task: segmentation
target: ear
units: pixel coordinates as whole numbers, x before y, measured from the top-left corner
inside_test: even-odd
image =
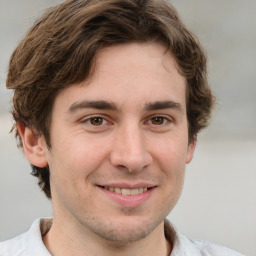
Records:
[[[192,139],[194,140],[190,142],[188,146],[186,160],[186,164],[190,163],[193,158],[193,156],[196,146],[196,141],[198,140],[194,139]]]
[[[34,131],[27,127],[22,123],[18,121],[17,125],[18,131],[22,139],[24,152],[28,160],[31,164],[41,168],[45,167],[49,164],[48,163],[46,159],[46,153],[48,149],[43,136],[41,135],[37,135]]]

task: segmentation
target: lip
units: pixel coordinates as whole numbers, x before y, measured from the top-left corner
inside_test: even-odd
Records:
[[[99,189],[104,195],[107,199],[121,207],[130,208],[136,208],[141,206],[145,204],[152,196],[152,195],[157,187],[144,183],[134,184],[134,185],[122,183],[118,184],[114,183],[116,184],[109,184],[104,186],[108,187],[123,188],[129,189],[142,188],[151,188],[147,190],[147,191],[137,195],[124,195],[104,189],[104,187],[102,186],[98,186]]]
[[[128,189],[145,188],[152,188],[157,186],[153,184],[143,182],[139,183],[133,184],[125,183],[113,183],[101,184],[103,185],[99,184],[98,185],[98,186],[103,187],[108,187],[121,188]]]

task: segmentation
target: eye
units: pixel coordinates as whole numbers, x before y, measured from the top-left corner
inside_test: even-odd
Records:
[[[106,131],[113,127],[114,123],[111,118],[111,117],[104,115],[100,115],[96,114],[98,115],[89,115],[80,120],[79,122],[81,125],[82,129],[83,129],[88,132],[93,133],[98,133]]]
[[[105,119],[101,117],[95,116],[97,117],[92,117],[88,119],[88,121],[91,125],[95,126],[99,126],[103,125],[107,123]]]
[[[150,123],[154,125],[161,125],[165,124],[169,121],[166,117],[162,116],[155,116],[151,118],[150,119]]]
[[[84,124],[83,125],[89,128],[96,127],[94,128],[104,126],[108,124],[109,124],[109,123],[106,118],[105,118],[101,116],[88,116],[80,121]]]

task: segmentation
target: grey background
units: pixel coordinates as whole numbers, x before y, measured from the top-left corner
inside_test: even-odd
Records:
[[[194,160],[188,165],[185,186],[180,201],[174,210],[168,217],[181,232],[191,237],[205,239],[228,246],[240,251],[249,256],[256,256],[256,147],[256,76],[255,72],[256,44],[256,0],[227,0],[223,1],[197,0],[173,0],[172,2],[189,28],[198,35],[208,54],[210,83],[220,103],[216,106],[210,127],[200,134]],[[26,230],[37,217],[52,215],[50,203],[40,191],[36,184],[36,180],[30,175],[30,167],[22,153],[16,147],[14,136],[9,134],[12,123],[11,117],[8,112],[11,93],[5,89],[5,81],[9,58],[16,45],[33,22],[44,9],[61,1],[39,0],[0,0],[0,168],[0,241],[11,237]]]

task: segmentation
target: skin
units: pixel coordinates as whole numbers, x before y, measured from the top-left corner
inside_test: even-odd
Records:
[[[88,81],[62,90],[57,96],[54,103],[50,131],[52,148],[48,149],[43,136],[37,137],[29,128],[19,124],[19,130],[23,140],[25,154],[31,163],[41,167],[49,165],[51,174],[50,178],[53,209],[53,226],[44,238],[44,242],[49,251],[54,255],[124,255],[170,255],[171,249],[164,236],[164,220],[176,204],[182,191],[186,164],[192,160],[195,144],[188,141],[188,125],[186,113],[186,80],[177,70],[177,65],[173,57],[162,45],[155,43],[131,43],[112,46],[102,50],[97,56],[96,69],[92,78]],[[123,196],[121,201],[103,188],[104,186],[125,188],[148,187],[147,196]]]

